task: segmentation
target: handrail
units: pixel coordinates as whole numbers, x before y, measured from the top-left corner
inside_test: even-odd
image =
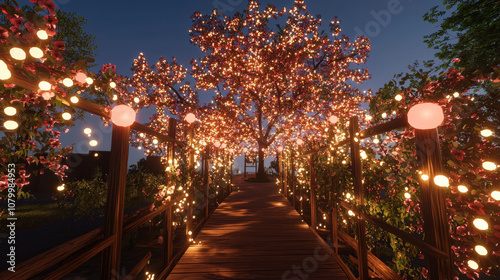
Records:
[[[345,208],[352,211],[363,219],[393,234],[407,242],[417,247],[423,251],[437,258],[443,259],[447,259],[448,255],[444,252],[422,240],[412,235],[411,234],[393,226],[369,214],[363,212],[356,207],[344,201],[340,201],[340,205]]]

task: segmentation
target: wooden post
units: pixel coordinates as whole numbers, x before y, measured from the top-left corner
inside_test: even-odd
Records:
[[[279,186],[278,186],[282,193],[283,194],[284,194],[283,179],[283,173],[282,166],[283,168],[282,155],[282,151],[278,151],[277,155],[278,161],[278,170]]]
[[[244,153],[244,178],[248,177],[247,176],[247,174],[246,167],[247,167],[246,164],[247,160],[246,153]]]
[[[309,167],[310,183],[309,181],[310,189],[310,204],[311,210],[310,214],[311,218],[311,227],[315,230],[316,230],[317,218],[316,187],[315,169],[314,167],[316,158],[316,154],[313,154],[310,156]]]
[[[283,183],[284,195],[288,200],[288,172],[289,168],[288,166],[288,162],[286,159],[283,163]]]
[[[364,190],[362,182],[362,169],[360,153],[360,146],[359,141],[360,141],[358,120],[357,116],[350,117],[350,138],[351,154],[352,170],[354,182],[354,190],[359,207],[364,206]],[[366,230],[365,221],[361,217],[357,217],[357,226],[358,248],[358,263],[359,279],[362,280],[369,279],[368,271],[366,237],[365,238]]]
[[[415,134],[418,160],[421,165],[421,171],[430,177],[427,181],[420,179],[423,224],[424,224],[425,241],[443,251],[449,256],[448,259],[439,259],[429,255],[426,256],[429,268],[429,275],[430,279],[450,280],[453,279],[452,264],[452,257],[450,247],[448,217],[446,209],[444,190],[434,183],[433,178],[437,175],[442,175],[442,170],[440,150],[439,137],[437,129],[425,130],[420,130],[416,129]]]
[[[334,252],[338,254],[338,217],[337,210],[338,212],[337,203],[337,197],[335,192],[330,191],[329,196],[330,201],[332,205],[332,209],[330,219],[331,217],[331,231],[332,245]],[[335,151],[330,148],[328,153],[330,158],[331,163],[330,168],[331,180],[336,191],[338,188],[338,179],[336,175],[333,175],[335,171],[333,168],[333,160]],[[333,141],[335,140],[334,129],[333,124],[329,124],[329,135],[328,139],[329,147],[333,147]]]
[[[290,158],[291,172],[291,183],[292,189],[291,187],[292,193],[292,202],[294,209],[296,209],[297,211],[296,204],[296,184],[295,171],[294,156],[293,151],[292,149],[291,160]]]
[[[205,202],[205,219],[208,219],[209,213],[209,206],[210,202],[209,195],[209,151],[210,149],[208,145],[207,145],[204,158],[204,165],[203,182],[204,186]]]
[[[101,280],[119,280],[120,263],[124,205],[126,179],[127,173],[129,146],[130,127],[120,127],[113,124],[109,174],[107,178],[108,184],[106,214],[104,228],[104,239],[115,236],[115,240],[110,247],[106,248],[102,253],[101,270]]]
[[[173,232],[172,223],[173,223],[172,214],[173,210],[171,206],[163,215],[163,238],[164,242],[163,247],[163,269],[167,268],[173,256]],[[168,161],[167,166],[170,170],[171,166],[170,163],[174,161],[175,149],[175,144],[172,142],[167,145],[167,157]],[[168,129],[168,136],[175,140],[176,134],[176,129],[177,121],[173,118],[169,118]],[[171,172],[166,172],[167,175],[166,178],[167,187],[170,187],[171,178],[170,176]]]
[[[190,177],[190,182],[188,182],[188,192],[187,207],[187,211],[186,234],[187,238],[186,239],[188,243],[192,237],[193,223],[193,212],[194,204],[193,206],[194,194],[194,189],[195,185],[194,178],[194,165],[195,167],[194,158],[194,147],[193,149],[194,141],[194,124],[190,124],[188,129],[189,147],[189,164],[188,168]]]

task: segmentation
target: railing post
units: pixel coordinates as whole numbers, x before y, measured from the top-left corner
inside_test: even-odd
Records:
[[[425,181],[420,178],[422,211],[423,222],[425,237],[425,241],[447,253],[449,259],[439,259],[429,255],[426,256],[429,268],[429,279],[449,280],[453,279],[452,264],[452,257],[450,247],[448,218],[445,201],[444,190],[434,183],[433,178],[437,175],[442,175],[442,170],[440,150],[439,137],[437,129],[423,130],[415,129],[415,135],[418,159],[421,164],[421,171],[430,177]]]
[[[283,155],[282,151],[278,151],[277,155],[278,161],[278,169],[279,187],[280,191],[281,189],[282,194],[284,194],[283,181],[283,163],[282,159]]]
[[[316,154],[313,154],[310,156],[309,167],[310,183],[309,181],[310,189],[310,205],[311,209],[310,212],[311,222],[311,226],[315,231],[316,229],[317,219],[317,215],[316,194],[316,186],[315,169],[314,167],[316,159]]]
[[[294,157],[294,153],[292,149],[291,160],[290,158],[291,172],[292,197],[292,202],[294,209],[296,209],[297,211],[296,204],[296,183],[295,170]]]
[[[338,212],[337,203],[337,199],[336,192],[330,191],[329,196],[330,202],[332,205],[332,209],[330,219],[331,217],[331,231],[332,245],[334,252],[338,254],[338,217],[337,210]],[[330,148],[328,154],[330,158],[331,163],[330,167],[331,180],[333,184],[335,191],[338,189],[338,179],[336,175],[333,175],[335,171],[333,167],[333,160],[335,151]],[[334,131],[334,127],[331,123],[329,126],[329,132],[328,143],[330,147],[333,147],[333,143],[332,143],[335,139]]]
[[[210,149],[208,145],[207,145],[204,158],[204,172],[203,170],[204,177],[203,175],[204,192],[206,201],[205,204],[205,219],[208,219],[209,213],[209,206],[210,202],[209,195],[209,151]]]
[[[194,190],[195,184],[194,175],[194,165],[195,167],[194,158],[194,123],[190,123],[188,128],[189,148],[189,157],[188,168],[189,172],[190,180],[188,187],[187,209],[186,236],[187,236],[186,240],[190,242],[192,241],[193,219],[193,210],[194,206],[193,202],[194,198]]]
[[[120,263],[124,205],[125,191],[129,146],[130,127],[122,127],[113,125],[109,173],[107,179],[108,182],[107,203],[104,230],[104,239],[115,236],[115,240],[110,247],[106,248],[102,253],[101,268],[101,279],[106,280],[119,280]]]
[[[360,153],[360,141],[358,120],[357,116],[350,117],[350,137],[351,155],[352,169],[354,180],[354,190],[358,203],[358,207],[361,208],[364,204],[364,190],[362,180],[362,169]],[[365,238],[366,230],[365,221],[361,217],[357,217],[358,254],[358,263],[359,279],[362,280],[369,279],[368,271],[366,237]]]
[[[163,215],[163,269],[165,269],[169,264],[173,257],[173,229],[172,225],[173,221],[172,216],[173,209],[170,206]],[[171,164],[174,160],[175,148],[175,144],[172,142],[167,144],[167,155],[168,163],[167,161],[168,170],[166,178],[167,187],[170,187],[170,183],[171,179],[170,172]],[[169,118],[168,129],[168,136],[175,140],[176,137],[176,127],[177,121],[173,118]]]
[[[287,160],[285,159],[283,162],[283,183],[284,195],[288,200],[288,179],[289,165]]]

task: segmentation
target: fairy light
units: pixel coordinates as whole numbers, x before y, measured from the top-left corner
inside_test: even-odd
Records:
[[[40,48],[36,47],[31,47],[33,48],[30,48],[29,52],[31,56],[37,59],[38,59],[42,58],[44,54],[43,52]]]
[[[23,49],[16,47],[14,47],[10,49],[10,53],[11,57],[17,60],[25,60],[26,58],[26,53]]]
[[[464,185],[460,185],[457,187],[459,192],[463,193],[467,193],[468,192],[468,188]]]
[[[449,180],[446,176],[442,175],[438,175],[434,177],[434,182],[437,186],[444,187],[449,187]]]
[[[474,225],[477,229],[482,230],[486,230],[490,227],[489,226],[487,222],[487,221],[481,218],[476,218],[473,222]]]
[[[64,78],[62,82],[64,86],[69,87],[70,87],[74,85],[73,80],[69,78]]]
[[[460,97],[460,93],[458,92],[454,92],[453,97],[457,98]]]
[[[116,88],[116,83],[114,82],[110,82],[109,85],[111,88]]]
[[[484,256],[486,256],[488,254],[488,250],[483,246],[481,245],[477,245],[475,246],[475,250],[479,255]]]
[[[70,113],[66,112],[65,111],[62,115],[62,118],[65,120],[69,120],[73,117],[72,116]]]
[[[137,97],[134,98],[134,103],[139,103],[140,101],[141,100]]]
[[[404,98],[399,94],[398,93],[395,97],[396,102],[397,101],[400,101]]]
[[[467,263],[470,268],[474,270],[477,270],[479,267],[478,263],[472,260],[469,260]]]
[[[429,176],[425,174],[422,174],[421,177],[421,179],[425,181],[429,180]]]
[[[93,147],[94,147],[98,145],[98,141],[96,140],[90,140],[89,143],[90,146]]]
[[[13,130],[17,129],[19,125],[18,124],[16,121],[10,120],[8,120],[4,122],[4,128],[8,130]]]
[[[93,84],[94,81],[93,80],[91,77],[87,77],[85,80],[86,83],[90,85]]]
[[[4,113],[8,116],[13,116],[17,114],[17,109],[11,106],[7,107],[4,108]]]
[[[64,191],[65,189],[65,184],[61,184],[63,185],[59,185],[57,188],[58,191]]]
[[[90,128],[85,128],[83,131],[84,133],[88,135],[92,133],[92,129]]]
[[[11,78],[11,73],[9,69],[8,68],[7,64],[2,60],[0,60],[0,80],[6,80]]]
[[[355,214],[352,210],[348,210],[348,215],[353,216],[355,216]]]
[[[482,163],[482,166],[485,170],[492,171],[496,170],[497,166],[496,164],[490,161],[486,161]]]
[[[411,197],[411,196],[407,191],[404,195],[404,196],[406,199],[410,199]]]
[[[44,40],[48,39],[48,33],[44,30],[38,30],[36,34],[39,39]]]
[[[42,81],[38,83],[40,90],[45,91],[49,91],[51,88],[51,84],[49,82],[45,81]]]
[[[499,201],[500,201],[500,191],[492,191],[491,194],[491,196],[494,200]]]
[[[382,113],[382,118],[386,118],[387,117],[387,113],[383,112],[385,113]]]
[[[493,132],[489,129],[485,129],[481,131],[480,134],[484,137],[489,137],[493,135]]]
[[[76,96],[72,96],[70,99],[70,101],[74,104],[78,103],[79,102],[79,98]]]

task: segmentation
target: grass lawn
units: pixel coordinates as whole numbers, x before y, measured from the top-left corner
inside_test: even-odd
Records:
[[[42,224],[53,222],[65,218],[68,213],[68,209],[60,208],[57,202],[52,203],[38,204],[33,204],[17,205],[15,211],[15,217],[17,217],[16,226],[16,231],[24,230],[30,228],[38,226]],[[6,210],[0,218],[0,227],[5,229],[8,223],[7,221],[8,212]]]

